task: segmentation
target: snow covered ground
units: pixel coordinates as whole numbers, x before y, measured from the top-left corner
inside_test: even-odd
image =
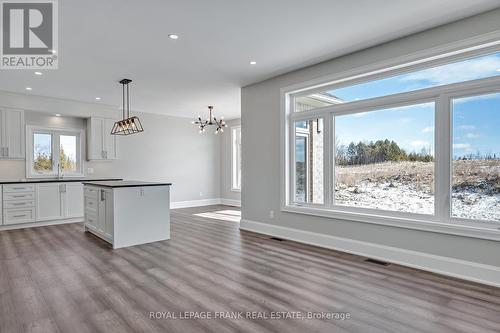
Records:
[[[337,183],[335,195],[336,204],[345,206],[358,207],[423,214],[434,214],[434,164],[419,162],[402,162],[400,163],[386,163],[371,165],[337,167]],[[500,221],[500,161],[456,161],[455,166],[455,174],[452,198],[452,213],[454,217],[474,219],[488,221]]]

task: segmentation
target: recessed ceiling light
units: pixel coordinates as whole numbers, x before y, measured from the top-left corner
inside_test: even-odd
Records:
[[[61,117],[62,115],[58,113],[56,113],[55,116],[57,117]]]
[[[99,97],[95,97],[96,100],[101,100],[101,98]]]
[[[51,49],[48,51],[52,53],[52,54],[56,54],[58,52],[55,50]]]
[[[36,75],[41,76],[42,74],[42,72],[37,71],[33,73]]]
[[[33,89],[31,87],[27,87],[25,88],[27,91],[31,91]]]
[[[170,34],[167,36],[171,39],[176,40],[180,37],[178,35],[174,34]]]
[[[250,65],[255,65],[258,63],[255,61],[250,61],[250,63],[249,61]]]

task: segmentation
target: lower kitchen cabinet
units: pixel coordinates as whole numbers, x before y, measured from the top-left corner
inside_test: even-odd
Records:
[[[111,243],[113,242],[113,191],[111,190],[94,187],[85,187],[85,225],[88,230]]]
[[[83,201],[83,185],[80,183],[45,183],[36,185],[36,221],[42,221],[82,217],[84,216]]]

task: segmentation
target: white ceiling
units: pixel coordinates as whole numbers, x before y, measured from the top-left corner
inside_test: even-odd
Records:
[[[98,96],[103,99],[97,103],[119,106],[121,102],[121,90],[118,80],[127,77],[134,79],[131,89],[133,109],[146,112],[191,117],[204,112],[209,104],[215,105],[217,114],[231,119],[240,115],[240,87],[295,69],[492,9],[500,5],[498,0],[298,0],[147,0],[65,0],[59,2],[59,70],[45,71],[43,76],[35,76],[32,71],[0,71],[0,90],[26,93],[25,87],[32,87],[30,94],[91,102]],[[166,37],[173,32],[181,36],[175,41]],[[249,65],[250,60],[258,61],[256,66]]]

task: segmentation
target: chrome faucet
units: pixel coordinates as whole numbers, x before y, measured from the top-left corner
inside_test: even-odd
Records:
[[[59,162],[58,167],[58,176],[57,176],[59,180],[63,179],[63,172],[61,164]]]

